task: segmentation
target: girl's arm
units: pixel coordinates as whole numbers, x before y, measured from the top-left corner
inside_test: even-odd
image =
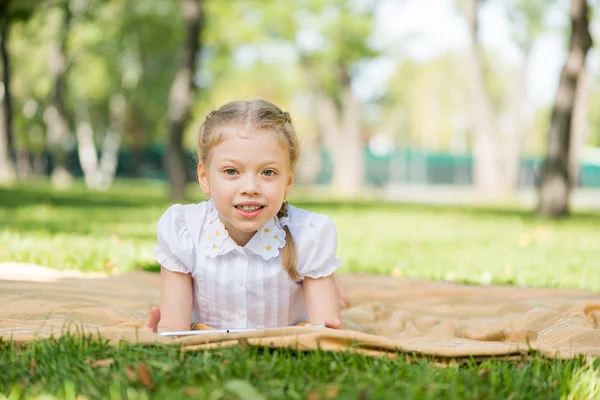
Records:
[[[192,284],[192,277],[188,274],[170,271],[161,266],[161,285],[160,308],[160,321],[158,324],[158,332],[190,330],[193,299]]]
[[[328,276],[315,279],[306,276],[303,281],[303,290],[305,306],[310,325],[324,325],[330,328],[341,329],[341,317],[337,286],[333,274]]]

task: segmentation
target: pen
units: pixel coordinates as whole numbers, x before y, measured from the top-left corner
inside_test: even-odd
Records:
[[[201,335],[217,333],[229,334],[234,333],[241,333],[259,330],[258,328],[245,328],[243,329],[230,329],[208,330],[200,330],[182,331],[178,331],[162,332],[157,335],[161,336],[178,336]],[[314,328],[325,328],[325,325],[315,325]],[[261,330],[270,330],[279,329],[281,328],[269,328]]]

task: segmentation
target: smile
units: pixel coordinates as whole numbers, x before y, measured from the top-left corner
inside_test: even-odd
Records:
[[[254,205],[248,206],[250,205],[246,205],[242,206],[236,206],[239,210],[246,211],[255,211],[260,209],[264,207],[262,206],[258,206]]]

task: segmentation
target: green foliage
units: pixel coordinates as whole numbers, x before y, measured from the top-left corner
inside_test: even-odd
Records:
[[[391,135],[399,147],[408,146],[417,146],[421,148],[466,151],[466,143],[456,143],[457,137],[466,136],[465,124],[469,109],[468,94],[464,89],[467,84],[464,61],[456,54],[448,53],[428,62],[420,63],[409,60],[400,63],[398,70],[390,80],[388,93],[380,102],[382,111],[383,131]]]
[[[11,23],[16,21],[29,19],[35,11],[36,6],[38,6],[40,2],[39,0],[3,0],[0,4],[0,20],[9,20]]]
[[[351,78],[354,73],[353,69],[358,62],[365,61],[373,58],[378,54],[369,44],[369,38],[373,31],[373,17],[375,2],[371,1],[366,1],[362,3],[338,0],[334,1],[309,0],[300,2],[301,7],[297,12],[297,24],[300,28],[297,34],[297,41],[300,57],[308,67],[312,69],[319,81],[320,89],[339,101],[338,96],[347,74]],[[307,38],[304,43],[298,41],[303,33]]]
[[[108,398],[231,399],[320,399],[335,398],[348,399],[365,398],[388,399],[408,398],[429,399],[475,399],[538,398],[591,399],[600,396],[598,382],[599,362],[589,365],[582,359],[549,361],[537,356],[513,360],[498,359],[481,362],[473,360],[462,363],[445,360],[416,359],[410,354],[397,354],[396,358],[362,356],[350,353],[302,352],[233,347],[228,349],[184,352],[177,346],[147,346],[123,344],[116,347],[84,337],[67,336],[59,339],[40,340],[23,346],[0,339],[0,397],[17,398],[60,398],[73,399],[81,395],[90,399]]]
[[[9,48],[12,57],[15,134],[16,148],[41,152],[45,147],[46,124],[44,118],[54,83],[50,73],[50,62],[64,22],[64,11],[70,1],[73,15],[67,34],[68,67],[66,81],[66,106],[72,134],[76,106],[87,105],[95,132],[103,134],[109,122],[109,103],[113,94],[123,95],[127,105],[126,126],[122,144],[125,148],[141,149],[164,143],[167,130],[168,97],[184,35],[180,1],[176,0],[68,0],[8,0],[0,2],[0,15],[12,14]],[[201,36],[201,56],[194,79],[199,89],[192,107],[193,115],[185,136],[186,147],[195,148],[197,130],[207,112],[232,99],[261,97],[275,102],[291,112],[303,136],[311,142],[318,134],[314,113],[314,90],[321,90],[339,102],[340,86],[355,78],[363,65],[382,56],[389,58],[395,51],[374,48],[371,44],[375,23],[376,0],[239,0],[233,1],[203,0],[205,28]],[[381,97],[369,100],[365,108],[364,131],[402,136],[398,143],[434,143],[438,149],[469,147],[464,125],[468,105],[465,97],[466,69],[460,53],[451,53],[423,63],[397,56],[398,71]],[[501,5],[507,10],[515,43],[524,48],[539,34],[553,28],[545,18],[549,7],[562,7],[566,22],[567,8],[547,0],[511,0]],[[498,120],[505,120],[509,103],[507,93],[515,78],[514,67],[491,49],[486,49],[486,82]],[[540,120],[532,129],[537,138],[545,133],[537,131],[544,123]],[[76,139],[70,134],[68,142],[72,149]],[[543,147],[536,142],[528,151]]]
[[[546,29],[546,25],[544,19],[546,11],[553,2],[549,0],[510,0],[505,2],[508,12],[508,16],[511,23],[513,40],[523,49],[528,49],[535,38]]]

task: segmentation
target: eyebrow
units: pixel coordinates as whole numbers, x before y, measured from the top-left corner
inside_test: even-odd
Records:
[[[239,160],[231,158],[226,158],[220,161],[220,164],[227,163],[239,164],[243,164],[244,163]],[[271,164],[281,165],[281,162],[277,160],[269,160],[265,162],[259,164],[260,166],[273,165]]]

